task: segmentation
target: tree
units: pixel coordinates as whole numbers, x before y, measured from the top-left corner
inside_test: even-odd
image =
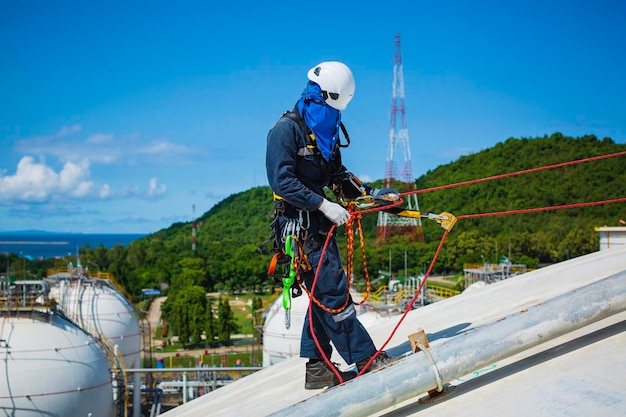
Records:
[[[259,344],[261,341],[261,335],[259,331],[258,332],[259,326],[263,325],[263,300],[259,297],[254,297],[252,304],[252,323],[254,331],[255,339]]]
[[[206,314],[205,326],[204,328],[205,332],[206,340],[209,345],[214,341],[216,334],[216,324],[214,316],[212,303],[210,298],[207,303]]]
[[[479,263],[489,261],[498,262],[489,256],[495,253],[495,241],[489,236],[481,236],[477,229],[461,233],[454,239],[447,240],[446,252],[448,257],[448,262],[453,266],[455,270],[462,270],[464,265],[468,263]]]
[[[172,278],[172,290],[174,290],[188,286],[203,286],[205,281],[205,263],[203,259],[197,258],[183,258],[175,265]]]
[[[218,317],[217,330],[218,336],[218,340],[223,343],[228,342],[232,333],[238,331],[239,327],[236,321],[227,298],[223,298],[219,297]]]
[[[207,301],[206,293],[203,287],[190,285],[179,289],[171,293],[162,307],[162,313],[165,320],[171,325],[173,333],[178,335],[181,342],[185,347],[189,342],[197,344],[201,342],[201,335],[205,328],[204,322],[206,317]]]

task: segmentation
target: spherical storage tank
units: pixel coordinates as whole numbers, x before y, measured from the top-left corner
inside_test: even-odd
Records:
[[[102,279],[80,279],[78,280],[59,280],[57,285],[54,285],[51,291],[51,296],[59,302],[59,306],[67,317],[91,334],[101,336],[112,350],[116,350],[123,360],[123,365],[127,368],[135,368],[140,367],[141,334],[139,322],[129,301],[107,281]]]
[[[305,315],[308,314],[309,300],[308,294],[304,293],[300,296],[292,299],[291,303],[290,318],[290,325],[288,329],[285,324],[285,313],[281,294],[271,304],[266,312],[265,322],[263,328],[263,366],[266,367],[273,365],[287,358],[300,355],[300,341],[304,323]],[[382,317],[376,313],[365,309],[361,306],[355,305],[358,318],[366,329],[379,322]],[[353,292],[352,296],[354,300],[360,300],[362,296]],[[332,353],[336,356],[336,350]]]
[[[282,295],[277,298],[270,306],[267,311],[265,321],[263,328],[263,367],[270,366],[290,357],[299,355],[300,349],[300,341],[305,315],[307,313],[309,302],[309,298],[305,292],[303,295],[292,299],[290,315],[290,326],[286,329],[285,322],[285,311],[283,307]]]
[[[0,410],[10,416],[28,417],[32,416],[63,417],[74,416],[113,417],[115,409],[111,373],[105,353],[99,344],[81,329],[65,319],[54,314],[36,311],[15,313],[15,312],[0,311]]]

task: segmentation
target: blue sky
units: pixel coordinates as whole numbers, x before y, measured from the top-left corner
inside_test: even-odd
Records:
[[[342,116],[353,142],[344,153],[344,164],[365,182],[384,178],[389,138],[395,33],[401,35],[407,123],[414,176],[514,137],[536,137],[559,132],[571,136],[593,134],[626,143],[626,2],[605,0],[581,1],[411,1],[379,2],[345,1],[290,2],[38,1],[0,1],[0,231],[25,230],[96,233],[150,233],[193,218],[202,214],[229,195],[267,184],[264,162],[266,133],[282,112],[292,107],[305,85],[307,69],[324,60],[341,60],[352,68],[356,81],[356,95]]]

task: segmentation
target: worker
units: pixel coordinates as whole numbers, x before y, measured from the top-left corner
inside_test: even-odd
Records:
[[[395,189],[376,189],[365,185],[342,165],[340,149],[349,145],[349,138],[341,120],[341,113],[352,99],[355,91],[355,82],[351,70],[340,61],[321,62],[308,71],[308,81],[293,110],[283,115],[270,130],[267,137],[266,166],[269,184],[274,194],[276,240],[283,245],[286,236],[295,234],[311,267],[309,270],[299,270],[301,281],[310,290],[319,268],[313,296],[325,307],[313,303],[311,319],[306,314],[301,339],[300,356],[309,359],[306,364],[305,389],[317,389],[336,385],[341,382],[334,371],[338,372],[343,381],[354,378],[358,373],[339,371],[336,365],[324,360],[324,356],[331,358],[333,345],[348,365],[354,364],[359,372],[378,351],[369,334],[357,317],[355,308],[348,290],[348,279],[342,265],[338,247],[334,234],[330,239],[321,265],[318,265],[328,235],[333,225],[341,226],[349,220],[350,214],[343,204],[352,199],[369,195],[375,198],[385,195],[399,197]],[[390,359],[385,352],[381,352],[369,369],[382,365]],[[334,202],[325,195],[328,188],[335,195]],[[340,130],[344,135],[348,144],[341,143]],[[310,334],[310,319],[315,334]],[[324,354],[319,351],[316,340]]]

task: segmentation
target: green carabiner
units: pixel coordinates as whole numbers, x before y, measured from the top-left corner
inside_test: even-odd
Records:
[[[285,323],[286,327],[289,328],[290,322],[291,296],[291,288],[295,281],[296,277],[295,263],[295,259],[293,247],[295,240],[295,236],[288,236],[285,242],[285,253],[290,256],[289,273],[287,276],[282,278],[283,286],[283,306],[285,310],[286,314],[286,318]]]

